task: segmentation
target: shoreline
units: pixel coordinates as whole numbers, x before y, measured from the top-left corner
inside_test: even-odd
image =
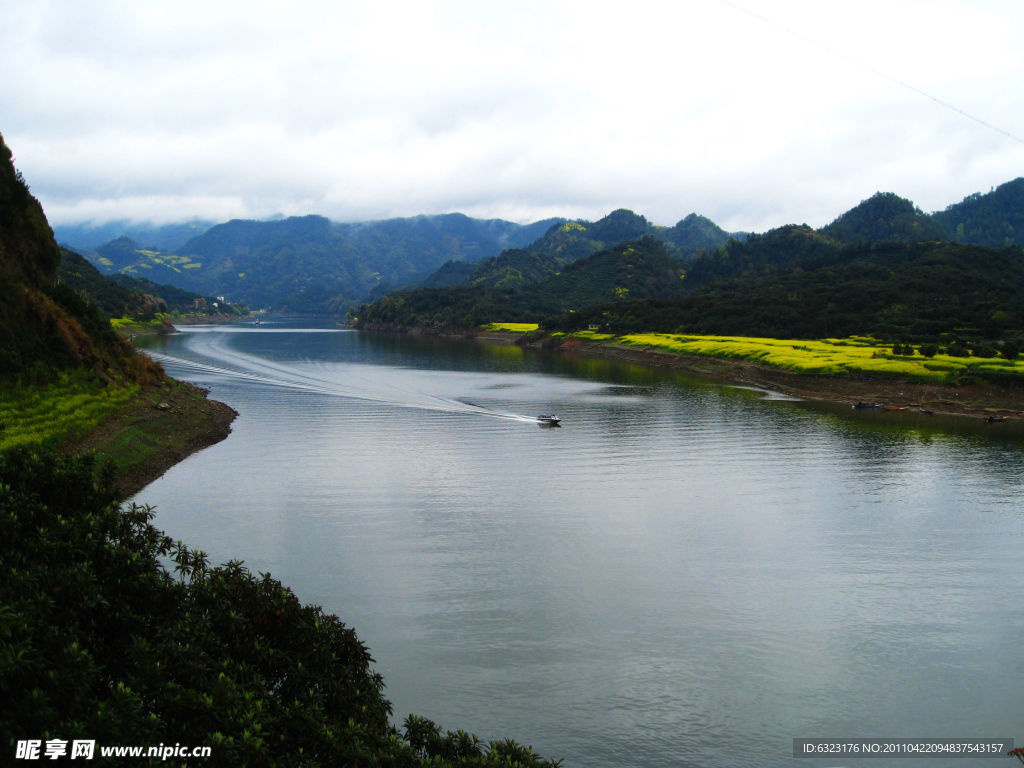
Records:
[[[858,403],[882,404],[891,408],[905,408],[911,412],[985,420],[1024,420],[1024,381],[1020,388],[1001,387],[985,382],[955,386],[943,384],[915,382],[904,378],[878,375],[857,377],[847,374],[829,375],[793,372],[769,367],[748,361],[698,355],[688,355],[573,338],[562,341],[548,337],[535,341],[525,341],[520,333],[486,331],[476,335],[476,339],[484,343],[513,344],[565,354],[599,358],[694,374],[728,384],[747,386],[805,400],[819,401],[852,407]]]
[[[808,374],[776,369],[748,361],[697,355],[690,355],[575,338],[526,340],[522,334],[500,330],[457,335],[483,343],[520,346],[572,356],[597,358],[696,375],[725,384],[753,388],[794,398],[851,407],[858,403],[876,403],[917,414],[958,417],[978,422],[989,420],[1024,421],[1024,382],[1020,388],[1006,388],[983,382],[958,386],[916,382],[897,377]],[[131,498],[189,456],[227,438],[237,414],[229,405],[208,398],[208,390],[168,377],[160,382],[145,386],[133,402],[89,434],[66,444],[62,450],[72,453],[90,452],[115,463],[117,483],[125,499]]]
[[[85,436],[68,442],[60,449],[67,454],[93,453],[100,461],[111,461],[115,468],[115,482],[123,499],[127,500],[141,491],[187,457],[228,437],[237,412],[226,404],[208,398],[208,390],[166,376],[161,382],[145,385],[132,402]]]

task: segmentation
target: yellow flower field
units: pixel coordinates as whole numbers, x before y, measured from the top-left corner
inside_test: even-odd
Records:
[[[615,339],[616,343],[650,348],[670,352],[745,360],[792,371],[823,374],[860,373],[875,373],[901,375],[923,380],[940,380],[965,372],[1024,375],[1024,361],[1011,361],[1000,358],[955,357],[939,354],[929,358],[918,355],[894,355],[891,346],[866,337],[810,341],[747,337],[649,333],[624,335]]]

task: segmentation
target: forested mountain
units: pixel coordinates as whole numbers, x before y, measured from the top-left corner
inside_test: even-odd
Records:
[[[1009,245],[1024,245],[1024,178],[1018,178],[997,187],[988,194],[977,193],[954,205],[947,207],[944,211],[933,214],[934,218],[942,224],[949,238],[961,242],[997,247]]]
[[[840,229],[854,242],[849,245],[805,225],[784,227],[681,260],[653,235],[618,245],[564,266],[559,273],[515,283],[472,283],[445,290],[400,292],[358,310],[361,324],[468,328],[484,322],[539,322],[552,329],[574,329],[595,326],[612,331],[677,331],[802,338],[870,334],[892,339],[934,340],[944,335],[966,339],[1015,340],[1024,328],[1024,252],[1019,248],[995,249],[932,239],[921,242],[865,241],[857,233],[858,220],[872,222],[877,231],[891,237],[918,230],[922,214],[887,196],[877,196],[842,221]]]
[[[823,234],[840,242],[851,244],[861,242],[918,242],[926,240],[944,240],[949,239],[943,226],[932,217],[922,212],[909,201],[892,193],[878,193],[844,214],[821,230]]]
[[[125,237],[140,244],[142,248],[173,253],[188,240],[203,233],[218,222],[198,219],[162,225],[135,223],[123,220],[96,224],[57,225],[53,227],[55,237],[60,244],[76,252],[82,253],[94,251],[104,244],[121,237]]]
[[[524,290],[563,273],[570,264],[615,246],[649,236],[659,239],[670,255],[687,262],[685,290],[691,292],[703,284],[757,268],[782,267],[810,255],[830,243],[851,246],[868,243],[942,241],[995,246],[1024,244],[1024,179],[1016,179],[984,195],[975,194],[937,214],[925,214],[910,201],[891,193],[876,193],[819,230],[792,225],[758,235],[728,233],[705,217],[692,213],[671,227],[657,226],[635,213],[621,208],[596,222],[549,220],[525,226],[499,220],[481,221],[457,213],[342,225],[317,215],[267,221],[233,221],[211,227],[172,250],[147,245],[148,241],[121,236],[86,255],[104,272],[118,272],[253,306],[301,312],[344,313],[350,306],[372,302],[399,288],[448,288],[458,286],[482,288],[491,302],[503,290],[520,296],[544,296],[545,289]],[[180,235],[195,224],[177,229]],[[155,229],[142,234],[155,238]],[[748,238],[756,245],[743,248]]]
[[[154,374],[155,368],[115,334],[105,316],[81,298],[75,290],[56,281],[61,254],[40,205],[11,161],[11,153],[0,135],[0,379],[19,379],[30,382],[48,382],[62,370],[84,368],[104,377],[144,378]]]
[[[498,254],[502,249],[532,242],[554,223],[553,219],[525,226],[499,220],[476,220],[458,213],[352,224],[335,223],[321,216],[294,217],[275,221],[232,221],[212,227],[170,252],[144,248],[129,238],[118,238],[87,254],[102,271],[125,273],[184,288],[206,295],[225,295],[229,300],[278,309],[321,312],[341,311],[382,284],[401,285],[427,276],[448,260],[475,261]]]
[[[728,233],[706,217],[692,213],[672,227],[657,234],[676,247],[681,256],[693,256],[699,251],[712,251],[724,245],[730,238],[742,240],[747,238],[747,233]]]
[[[656,237],[670,253],[680,257],[690,257],[706,249],[717,249],[727,242],[729,234],[704,217],[691,214],[672,228],[658,227],[650,223],[646,218],[626,209],[619,209],[594,223],[581,220],[568,221],[552,226],[543,236],[524,248],[510,249],[482,262],[473,270],[448,264],[414,287],[443,287],[464,284],[501,289],[513,289],[544,280],[555,275],[572,263],[622,243],[646,237]]]
[[[506,318],[527,321],[535,321],[598,303],[629,298],[661,298],[679,295],[682,290],[683,262],[670,252],[662,241],[650,234],[639,239],[624,242],[572,262],[559,272],[538,271],[540,278],[532,280],[476,281],[471,278],[458,286],[399,291],[358,309],[356,313],[362,325],[411,326],[465,328]],[[529,252],[516,252],[508,255],[523,264],[527,257],[546,263],[551,257]]]
[[[123,274],[103,275],[90,262],[80,255],[65,248],[61,248],[61,259],[58,271],[58,279],[61,284],[76,291],[86,302],[96,304],[105,315],[115,318],[128,317],[144,319],[152,317],[156,312],[173,312],[204,315],[211,314],[240,314],[245,312],[244,306],[230,305],[213,297],[205,296],[164,284],[158,284],[144,278],[138,278]]]
[[[866,334],[889,340],[935,341],[943,336],[965,340],[1015,340],[1024,328],[1024,251],[1018,248],[1000,249],[936,242],[906,244],[892,242],[854,246],[823,243],[785,265],[774,264],[770,254],[749,254],[748,266],[730,277],[703,283],[681,298],[672,301],[624,302],[591,307],[550,321],[555,327],[580,328],[595,324],[614,332],[652,331],[747,335],[786,338],[822,338]]]

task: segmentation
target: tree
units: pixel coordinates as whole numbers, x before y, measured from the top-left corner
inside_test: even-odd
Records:
[[[92,739],[99,745],[178,743],[209,746],[218,765],[252,765],[511,766],[551,768],[555,765],[518,746],[501,741],[482,748],[475,736],[441,733],[436,725],[418,718],[410,734],[434,733],[430,747],[404,739],[389,721],[391,705],[382,695],[382,677],[371,669],[372,657],[352,630],[317,606],[301,604],[292,592],[268,574],[252,574],[239,561],[212,568],[204,554],[173,540],[152,526],[152,510],[135,505],[120,507],[108,473],[88,458],[65,458],[22,450],[0,454],[0,701],[0,748],[14,755],[18,738]]]

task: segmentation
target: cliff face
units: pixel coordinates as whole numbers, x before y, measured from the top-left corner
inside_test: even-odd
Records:
[[[158,369],[146,359],[138,355],[112,331],[108,321],[75,292],[56,283],[61,254],[42,208],[13,164],[11,151],[0,135],[0,380],[16,379],[32,383],[46,381],[62,370],[85,367],[106,378],[124,376],[136,380],[145,380],[158,374]]]

